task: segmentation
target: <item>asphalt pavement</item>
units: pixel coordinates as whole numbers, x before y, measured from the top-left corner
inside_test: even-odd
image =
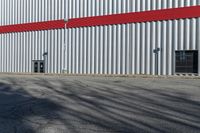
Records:
[[[200,79],[165,78],[152,78],[112,77],[76,76],[58,76],[28,75],[0,75],[0,133],[200,133]]]

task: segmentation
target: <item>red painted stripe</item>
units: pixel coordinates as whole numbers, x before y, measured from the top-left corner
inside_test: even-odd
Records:
[[[154,21],[171,20],[178,19],[193,18],[200,17],[200,6],[190,6],[192,7],[188,7],[169,9],[157,10],[151,11],[137,12],[131,13],[117,14],[102,16],[79,18],[70,19],[67,23],[67,28],[75,28],[82,27],[95,26],[106,25],[121,24],[132,23],[149,22]],[[60,29],[65,27],[65,25],[64,20],[55,20],[53,21],[39,22],[20,24],[12,25],[0,26],[0,34],[4,33],[19,32],[36,31],[41,30],[45,30]]]
[[[0,26],[0,33],[4,33],[19,32],[33,31],[46,30],[59,29],[64,28],[65,25],[64,20],[56,20],[54,21],[38,22],[31,23],[19,24],[14,25]]]
[[[192,6],[190,7],[186,7],[170,9],[157,10],[151,11],[138,12],[130,13],[119,14],[103,16],[89,17],[84,18],[80,18],[70,19],[67,25],[68,28],[74,28],[92,26],[108,25],[121,24],[132,23],[149,22],[154,21],[173,20],[178,19],[193,18],[200,17],[200,6]]]

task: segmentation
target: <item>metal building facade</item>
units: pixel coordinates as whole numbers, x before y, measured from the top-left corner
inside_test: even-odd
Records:
[[[157,48],[161,48],[158,58],[158,75],[171,75],[175,73],[175,50],[200,50],[200,18],[194,18],[192,19],[188,19],[161,21],[156,22],[138,23],[114,25],[66,29],[66,31],[63,29],[14,33],[0,34],[0,72],[11,72],[28,73],[32,72],[32,60],[43,60],[43,53],[47,52],[48,54],[46,62],[47,64],[47,73],[62,73],[64,71],[70,74],[149,74],[156,75],[156,67],[155,55],[152,51]],[[200,0],[115,0],[109,0],[105,1],[93,0],[0,0],[0,25],[5,25],[53,20],[75,18],[104,15],[120,13],[134,12],[181,7],[197,5],[200,5]]]

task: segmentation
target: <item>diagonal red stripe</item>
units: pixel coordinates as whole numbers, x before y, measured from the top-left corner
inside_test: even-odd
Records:
[[[117,24],[136,23],[145,22],[157,21],[170,20],[178,19],[193,18],[200,17],[200,6],[192,6],[190,7],[186,7],[170,9],[154,10],[150,11],[138,12],[130,13],[118,14],[102,16],[88,17],[84,18],[80,18],[70,19],[67,25],[68,28],[74,28],[90,26],[110,25]]]
[[[31,23],[19,24],[12,25],[0,26],[0,33],[4,33],[19,32],[35,31],[42,30],[46,30],[59,29],[64,28],[65,22],[64,24],[64,20],[56,20],[54,21],[38,22]]]
[[[120,14],[107,15],[103,16],[88,17],[82,18],[78,18],[70,19],[67,23],[67,28],[75,28],[93,26],[98,26],[120,24],[132,23],[149,22],[154,21],[173,20],[178,19],[193,18],[200,17],[200,6],[192,6],[190,7],[186,7],[170,9],[157,10],[140,12],[136,12]],[[38,22],[21,24],[9,25],[4,26],[0,26],[0,34],[6,33],[19,32],[36,31],[41,30],[45,30],[60,29],[64,28],[66,23],[62,20],[52,20],[54,21]]]

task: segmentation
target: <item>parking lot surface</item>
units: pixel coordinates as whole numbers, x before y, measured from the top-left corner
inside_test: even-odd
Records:
[[[191,133],[200,132],[200,80],[196,79],[156,78],[142,78],[120,77],[113,77],[65,76],[43,76],[37,75],[33,76],[23,75],[0,75],[0,133]]]

